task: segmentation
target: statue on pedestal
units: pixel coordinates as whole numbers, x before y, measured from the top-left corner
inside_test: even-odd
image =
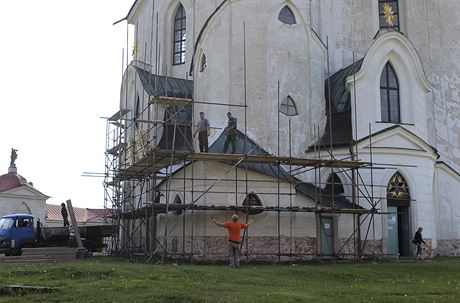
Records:
[[[13,148],[11,150],[11,156],[10,167],[15,167],[15,163],[14,163],[17,158],[18,154],[17,156],[17,150]]]

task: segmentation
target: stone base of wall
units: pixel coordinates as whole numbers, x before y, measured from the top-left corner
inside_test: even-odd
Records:
[[[297,238],[281,237],[279,242],[277,237],[251,237],[243,242],[241,253],[242,258],[249,261],[264,262],[278,262],[280,258],[281,261],[298,260],[311,260],[316,253],[316,239],[305,237]],[[226,237],[204,236],[198,237],[186,237],[185,239],[177,237],[169,237],[167,243],[168,251],[168,255],[174,258],[183,258],[185,255],[189,257],[193,255],[193,260],[204,261],[220,261],[227,260],[228,252],[228,242]],[[159,243],[163,243],[164,238],[158,238]]]
[[[456,239],[452,240],[438,240],[437,242],[437,246],[436,251],[432,251],[433,255],[448,256],[460,256],[460,239]]]
[[[317,239],[312,237],[281,237],[278,245],[278,237],[249,237],[244,243],[242,247],[242,260],[272,263],[287,261],[297,261],[310,260],[323,257],[317,252]],[[169,257],[181,259],[193,259],[199,261],[223,261],[227,260],[227,237],[207,236],[184,237],[169,236],[167,241],[168,253]],[[450,240],[438,240],[436,249],[432,249],[431,239],[425,238],[426,245],[423,246],[423,250],[424,258],[432,258],[437,255],[442,256],[460,256],[460,239]],[[335,246],[337,257],[347,259],[355,259],[358,245],[351,240],[344,239],[338,239]],[[392,258],[382,254],[382,240],[361,240],[361,247],[365,247],[362,253],[363,258],[375,257],[380,258]],[[145,238],[140,241],[135,241],[140,245],[133,250],[145,252]],[[161,254],[164,249],[158,248],[156,253]],[[163,238],[159,237],[158,242],[163,243]],[[415,257],[415,244],[412,249]]]
[[[295,261],[306,261],[319,258],[329,258],[318,253],[317,239],[312,237],[272,237],[250,237],[243,242],[241,253],[243,260],[253,262],[262,262],[271,263]],[[228,254],[228,243],[226,237],[216,236],[201,236],[187,237],[171,236],[167,238],[167,254],[169,258],[176,259],[184,259],[205,262],[226,261]],[[336,244],[336,253],[340,258],[349,259],[355,259],[357,250],[357,243],[343,239],[339,239]],[[369,240],[365,242],[363,254],[370,256],[374,255],[381,256],[382,248],[381,240]],[[160,255],[164,252],[160,246],[155,253]],[[158,242],[164,245],[164,237],[158,237]],[[365,241],[361,241],[362,246]]]

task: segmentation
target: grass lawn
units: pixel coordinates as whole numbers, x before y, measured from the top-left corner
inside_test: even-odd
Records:
[[[0,302],[123,302],[127,303],[142,302],[412,302],[460,302],[460,258],[440,258],[422,261],[388,261],[376,262],[324,264],[310,263],[296,266],[284,265],[273,266],[267,265],[247,265],[235,270],[222,265],[172,265],[162,266],[138,263],[130,263],[123,259],[104,257],[95,257],[87,260],[55,264],[26,265],[0,264]],[[6,294],[3,287],[9,284],[61,287],[54,292],[16,295]]]

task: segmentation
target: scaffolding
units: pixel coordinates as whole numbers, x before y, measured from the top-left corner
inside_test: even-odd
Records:
[[[386,197],[375,197],[373,180],[372,137],[369,125],[369,162],[360,161],[356,139],[350,145],[350,157],[337,160],[333,152],[332,135],[329,146],[312,146],[313,157],[307,158],[293,157],[291,149],[291,122],[289,118],[289,156],[280,156],[280,110],[278,110],[278,154],[255,154],[250,149],[238,154],[210,153],[196,153],[191,134],[195,124],[193,117],[195,104],[204,103],[217,106],[236,106],[244,109],[244,130],[245,146],[248,146],[247,123],[246,78],[246,45],[244,39],[244,104],[232,104],[194,100],[193,96],[186,97],[169,94],[167,89],[162,90],[173,78],[159,75],[158,58],[155,58],[155,66],[135,58],[129,68],[141,67],[148,72],[148,83],[154,87],[137,100],[128,100],[128,84],[124,82],[125,104],[120,104],[120,110],[107,119],[106,133],[105,190],[105,206],[109,211],[117,230],[110,242],[110,252],[132,258],[142,256],[147,261],[159,259],[163,262],[169,258],[179,258],[193,262],[197,255],[203,256],[200,260],[205,261],[209,254],[195,250],[194,240],[196,227],[195,217],[202,212],[206,219],[206,211],[236,213],[243,213],[247,222],[253,214],[264,212],[274,212],[276,216],[275,252],[255,253],[259,256],[274,256],[277,262],[305,257],[324,257],[361,259],[365,257],[383,257],[382,250],[365,249],[370,242],[371,234],[375,232],[375,216],[384,214],[379,205]],[[297,213],[313,213],[318,220],[317,228],[324,229],[323,218],[340,214],[352,216],[352,232],[326,256],[322,251],[316,238],[316,250],[299,253],[293,252],[293,216]],[[260,192],[256,194],[276,196],[276,206],[259,206],[248,203],[238,204],[239,195],[250,195],[248,184],[269,181],[248,178],[249,167],[256,164],[267,165],[275,169],[276,177],[273,185],[274,191]],[[308,185],[294,176],[313,171],[314,176],[313,189],[309,187],[310,200],[314,201],[314,206],[293,206],[293,199],[298,195],[303,195],[297,190]],[[218,177],[195,177],[194,167],[197,162],[214,163],[223,163],[228,170]],[[339,185],[333,179],[329,182],[322,182],[321,173],[327,168],[331,175],[338,171],[349,180],[342,184],[352,187],[351,196],[336,195],[334,187]],[[182,219],[182,252],[170,249],[169,237]],[[227,201],[218,201],[212,205],[200,203],[203,197],[210,194],[235,195],[235,205],[228,205]],[[281,214],[289,214],[288,252],[282,247],[285,240],[282,236]],[[242,253],[249,261],[252,253],[248,244],[251,238],[248,231],[244,231]],[[218,183],[235,184],[226,191],[214,189]],[[176,192],[182,192],[185,203],[176,203],[173,199]],[[351,201],[351,207],[340,207],[338,202],[341,197]],[[366,185],[360,171],[369,171],[371,183]],[[314,128],[315,141],[319,142],[321,132],[318,125]],[[183,183],[183,188],[170,188],[173,180]],[[281,181],[289,184],[289,192],[281,191]],[[207,184],[206,188],[194,188],[196,182]],[[329,131],[332,132],[332,115],[329,109]],[[183,177],[176,177],[176,172],[183,170]],[[327,198],[331,204],[326,206],[321,202]],[[282,197],[288,197],[289,203],[281,202]],[[330,186],[330,193],[323,190],[324,186]],[[163,110],[166,114],[162,120],[159,115]],[[188,167],[191,171],[188,177],[185,171]],[[278,81],[278,107],[280,102]],[[183,117],[192,112],[191,118]],[[229,177],[230,172],[234,174],[234,178]],[[190,243],[185,246],[186,238]],[[135,109],[129,110],[136,103]]]

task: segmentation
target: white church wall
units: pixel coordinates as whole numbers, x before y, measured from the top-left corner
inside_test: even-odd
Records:
[[[460,205],[458,198],[460,195],[460,176],[453,171],[443,163],[437,163],[435,171],[435,203],[437,219],[436,223],[438,240],[437,253],[443,255],[453,255],[458,256],[460,253]]]
[[[40,218],[41,222],[45,223],[45,211],[46,199],[38,196],[30,190],[23,187],[8,190],[0,193],[0,217],[6,215],[16,213],[24,213],[33,215],[35,219]]]
[[[381,118],[380,93],[380,80],[382,71],[386,63],[390,62],[394,69],[399,83],[400,105],[400,119],[406,128],[420,137],[427,142],[429,137],[427,121],[427,112],[430,107],[428,96],[431,90],[431,86],[427,81],[415,49],[407,39],[397,32],[391,31],[381,33],[377,38],[367,54],[359,72],[354,76],[348,77],[347,82],[351,95],[351,100],[356,100],[356,120],[355,122],[354,106],[352,106],[352,126],[357,129],[358,140],[369,135],[369,124],[373,133],[374,133],[394,125],[394,123],[383,123]]]
[[[240,105],[244,105],[244,42],[243,21],[245,25],[246,47],[246,78],[248,134],[251,138],[257,138],[257,143],[273,153],[278,153],[278,81],[280,88],[280,102],[291,96],[296,104],[299,115],[291,118],[291,151],[293,155],[302,155],[306,143],[313,141],[311,129],[314,124],[324,123],[325,117],[319,114],[324,112],[324,103],[313,106],[312,99],[323,95],[324,67],[317,64],[325,55],[318,39],[310,39],[309,29],[303,13],[306,8],[289,5],[295,16],[297,24],[287,25],[278,20],[278,14],[285,4],[278,1],[270,2],[251,2],[237,1],[222,10],[218,17],[208,25],[202,40],[198,44],[201,53],[194,58],[201,58],[201,54],[205,53],[208,60],[208,68],[201,73],[195,64],[195,98],[199,100]],[[205,111],[211,124],[221,129],[225,127],[227,122],[225,115],[230,110],[238,119],[238,128],[244,130],[244,108],[200,104],[195,107],[196,112]],[[288,118],[282,114],[279,121],[280,135],[280,154],[287,155],[289,151]],[[310,70],[309,52],[312,54],[314,71]],[[220,133],[220,129],[211,134],[211,143]],[[304,127],[306,122],[310,127]],[[314,72],[316,76],[310,76]]]
[[[189,210],[185,216],[168,216],[170,225],[178,224],[168,238],[168,242],[175,238],[180,242],[184,234],[186,238],[186,251],[190,251],[193,242],[194,250],[200,258],[226,258],[226,232],[212,223],[211,218],[213,217],[222,222],[229,220],[233,211],[195,211],[192,218]],[[235,205],[235,198],[240,206],[245,198],[246,184],[245,180],[246,176],[245,170],[237,169],[238,180],[238,196],[234,192],[236,188],[235,170],[227,165],[212,162],[202,163],[194,163],[193,172],[196,179],[202,178],[206,175],[210,179],[217,179],[223,177],[224,172],[230,171],[223,179],[229,181],[219,181],[209,192],[202,198],[195,202],[201,205]],[[316,230],[315,215],[311,213],[298,213],[280,212],[280,229],[281,253],[288,253],[313,254],[316,250]],[[266,211],[260,214],[247,216],[251,226],[247,233],[248,241],[248,250],[253,258],[266,260],[270,254],[275,255],[278,251],[278,222],[277,213]],[[278,203],[278,184],[272,177],[249,171],[247,180],[255,180],[247,183],[248,191],[256,193],[265,207],[276,207]],[[295,193],[295,189],[289,187],[289,184],[283,181],[280,185],[280,206],[285,207],[290,205],[303,207],[313,205],[306,198],[298,195],[293,195],[291,202],[288,193]],[[216,181],[195,181],[193,187],[195,192],[194,199],[198,198],[201,191],[207,190]],[[183,171],[176,175],[169,186],[179,192],[183,189]],[[184,200],[189,204],[192,200],[190,193],[191,181],[186,181],[186,192]],[[163,231],[165,216],[161,215],[158,224],[158,230]],[[245,222],[247,217],[244,213],[240,213],[240,221]],[[191,166],[186,168],[187,178],[191,177]],[[184,244],[179,243],[179,247],[169,247],[173,249],[182,250]],[[193,241],[191,237],[192,231],[191,224],[193,224]],[[186,229],[182,229],[185,219]],[[162,232],[158,236],[164,240]]]
[[[460,62],[460,48],[458,47],[460,22],[460,2],[455,0],[437,1],[422,0],[420,1],[407,1],[407,35],[417,50],[428,77],[434,87],[433,91],[432,106],[428,111],[434,113],[434,120],[430,121],[433,139],[429,142],[434,142],[441,156],[441,160],[446,161],[459,172],[460,166]]]
[[[368,209],[372,206],[368,200],[373,195],[375,203],[381,200],[375,207],[382,212],[387,212],[386,199],[388,182],[397,171],[404,177],[408,185],[411,197],[410,206],[410,232],[412,237],[418,227],[423,227],[423,235],[427,242],[432,244],[433,249],[437,249],[437,241],[438,233],[436,225],[437,220],[433,187],[434,177],[434,166],[436,162],[436,156],[432,150],[423,150],[421,145],[416,149],[414,143],[404,142],[400,136],[393,142],[399,142],[401,146],[406,146],[406,148],[401,148],[395,145],[385,145],[393,141],[392,138],[403,132],[394,130],[373,139],[372,160],[375,165],[375,170],[363,169],[359,171],[361,177],[359,183],[360,192],[359,205]],[[371,223],[369,240],[381,242],[382,253],[387,253],[388,235],[386,231],[388,227],[386,215],[374,215],[374,222],[369,222],[370,218],[364,219],[360,229],[363,240]],[[360,143],[359,154],[360,161],[370,161],[369,140]],[[349,156],[349,150],[334,150],[334,156],[339,159]],[[326,169],[322,170],[322,183],[326,181],[331,170]],[[343,183],[350,183],[346,179],[337,172],[342,178]],[[354,226],[350,224],[345,226],[344,231]],[[424,148],[430,148],[426,144]]]
[[[423,234],[425,238],[433,241],[433,248],[436,248],[436,227],[435,225],[436,219],[434,215],[432,186],[434,174],[434,165],[435,159],[421,156],[381,153],[375,149],[373,156],[373,160],[378,163],[382,163],[383,168],[385,163],[399,164],[401,167],[393,169],[390,168],[374,170],[374,184],[379,187],[375,189],[375,196],[382,199],[379,207],[381,211],[387,212],[386,201],[386,193],[388,182],[393,175],[398,172],[404,177],[408,185],[411,199],[409,208],[411,225],[410,230],[412,237],[419,225],[424,228]],[[363,179],[370,184],[370,172],[362,172]],[[386,220],[382,220],[380,227],[383,231],[388,229]],[[387,233],[383,233],[383,238],[387,239]]]

